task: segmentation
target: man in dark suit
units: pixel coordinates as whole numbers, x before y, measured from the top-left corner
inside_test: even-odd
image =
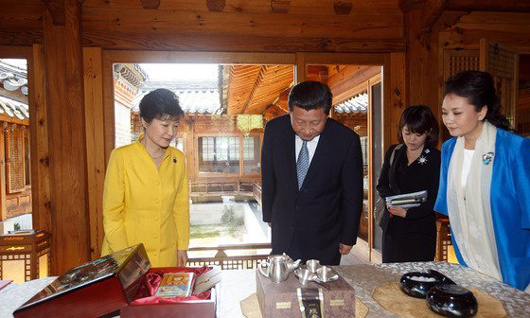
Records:
[[[272,254],[285,253],[294,259],[318,259],[324,265],[338,265],[342,254],[348,254],[356,241],[363,202],[363,172],[360,139],[358,135],[343,125],[328,117],[332,103],[332,94],[327,86],[319,82],[309,81],[300,83],[293,87],[289,95],[289,114],[273,119],[267,123],[264,135],[261,160],[263,221],[268,222],[272,229]]]

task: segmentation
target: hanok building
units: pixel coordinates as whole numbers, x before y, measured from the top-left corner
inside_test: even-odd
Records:
[[[4,221],[32,212],[31,194],[31,172],[29,138],[29,117],[27,72],[25,66],[18,65],[7,60],[0,60],[0,125],[2,129],[0,133],[0,225]],[[31,222],[21,222],[16,222],[17,228],[31,226]],[[14,229],[14,224],[0,228],[0,232],[3,232]]]
[[[441,119],[442,82],[459,71],[481,69],[492,73],[508,116],[520,134],[529,135],[530,6],[527,1],[473,0],[419,1],[388,0],[306,1],[251,0],[247,1],[189,0],[132,1],[108,0],[2,1],[0,13],[0,58],[27,58],[30,106],[32,199],[34,227],[50,231],[53,238],[53,272],[58,274],[75,265],[98,256],[103,235],[101,204],[105,169],[110,153],[116,146],[116,96],[114,82],[114,65],[150,63],[210,63],[234,66],[222,73],[224,84],[219,87],[221,114],[196,112],[188,117],[180,135],[185,153],[194,153],[188,172],[193,182],[211,184],[221,181],[257,183],[256,161],[245,166],[243,150],[218,158],[210,155],[220,138],[229,138],[231,144],[243,145],[249,136],[255,152],[263,131],[252,128],[257,121],[243,115],[260,115],[265,121],[287,112],[287,96],[289,85],[308,79],[322,80],[331,87],[335,96],[333,116],[366,137],[365,217],[360,243],[356,246],[372,262],[380,256],[377,240],[379,227],[374,223],[373,208],[376,181],[385,149],[397,142],[397,124],[404,106],[426,104]],[[128,88],[132,94],[140,88],[133,83]],[[366,113],[358,104],[367,98]],[[137,80],[144,78],[132,68]]]

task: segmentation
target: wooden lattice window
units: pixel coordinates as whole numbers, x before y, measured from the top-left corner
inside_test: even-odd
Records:
[[[462,49],[460,50],[453,49],[453,50],[446,49],[444,52],[444,81],[448,80],[452,76],[462,71],[473,70],[479,70],[479,51],[477,50]]]
[[[24,129],[16,125],[11,125],[6,131],[5,156],[6,154],[6,175],[7,193],[14,193],[24,191],[26,185],[25,174],[24,134]]]
[[[444,49],[443,54],[444,61],[443,62],[443,82],[447,81],[450,77],[458,73],[463,71],[474,70],[479,70],[480,62],[480,54],[479,50],[467,49]],[[452,137],[451,136],[445,127],[442,131],[442,140],[446,140]],[[442,101],[443,99],[443,87],[444,86],[440,85],[439,90],[439,100]]]
[[[486,39],[481,39],[481,46],[480,69],[489,73],[493,76],[497,95],[499,96],[501,103],[503,112],[509,120],[512,127],[516,127],[517,122],[516,113],[517,106],[518,76],[518,53],[510,48],[495,42],[489,41]]]

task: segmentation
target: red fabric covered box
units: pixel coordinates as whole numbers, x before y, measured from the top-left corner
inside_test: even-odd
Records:
[[[139,318],[162,317],[185,318],[183,317],[206,318],[212,318],[217,317],[217,307],[218,293],[215,287],[210,290],[200,293],[193,292],[191,296],[185,297],[158,297],[154,295],[165,273],[186,272],[190,272],[194,273],[194,280],[213,268],[205,266],[203,267],[185,267],[151,268],[143,280],[141,285],[138,290],[137,294],[127,307],[120,309],[120,318]]]
[[[85,263],[74,268],[59,277],[13,313],[15,318],[62,317],[111,317],[119,314],[123,317],[188,317],[192,314],[196,317],[215,317],[217,300],[217,294],[215,288],[200,294],[174,300],[156,297],[152,297],[146,285],[155,275],[170,272],[191,271],[196,273],[195,280],[201,274],[210,271],[212,267],[188,268],[151,268],[144,246],[140,244],[90,262]],[[153,294],[157,286],[153,286]]]

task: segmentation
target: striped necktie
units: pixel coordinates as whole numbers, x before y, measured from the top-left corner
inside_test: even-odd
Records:
[[[297,172],[298,186],[300,190],[308,170],[309,166],[309,154],[307,146],[307,141],[303,141],[302,147],[299,154],[296,165],[297,165]]]

